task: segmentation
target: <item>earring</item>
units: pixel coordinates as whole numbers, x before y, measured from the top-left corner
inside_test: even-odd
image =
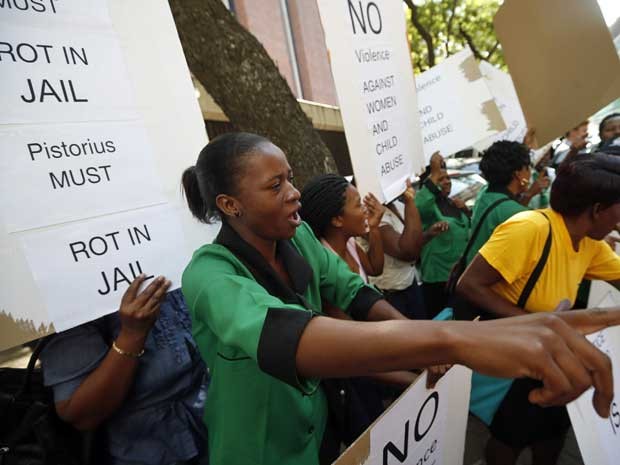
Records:
[[[525,187],[529,184],[529,180],[525,178],[522,178],[520,181],[521,186]]]
[[[237,210],[237,211],[234,212],[234,216],[238,218],[241,217],[241,212]]]

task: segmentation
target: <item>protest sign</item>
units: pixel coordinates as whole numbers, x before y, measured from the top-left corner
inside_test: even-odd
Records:
[[[612,327],[595,334],[588,336],[589,341],[611,358],[614,383],[614,398],[612,402],[609,418],[600,418],[592,406],[593,388],[589,389],[576,400],[568,404],[567,408],[583,459],[586,465],[615,465],[620,454],[620,399],[620,327]],[[604,307],[613,302],[609,298],[599,303]]]
[[[132,278],[143,271],[148,277],[163,274],[178,288],[182,267],[190,258],[192,250],[210,239],[215,232],[193,221],[181,196],[179,181],[184,168],[195,163],[196,156],[206,142],[204,126],[182,50],[167,1],[55,0],[0,3],[0,26],[6,34],[0,41],[0,74],[5,85],[0,90],[0,350],[58,330],[67,329],[118,309],[120,298]],[[34,47],[37,60],[30,63],[32,74],[25,73],[25,62],[34,60],[33,43],[51,47]],[[37,97],[29,94],[29,78]]]
[[[544,145],[562,135],[620,96],[620,60],[599,7],[597,0],[505,0],[494,19],[495,30],[502,47],[505,59],[514,83],[528,127],[535,128],[538,145]]]
[[[487,62],[481,61],[479,65],[489,90],[495,101],[506,125],[506,129],[473,145],[478,151],[482,151],[489,147],[494,141],[503,140],[522,142],[527,132],[527,125],[511,78],[509,74],[504,72]]]
[[[443,465],[456,465],[463,462],[471,380],[471,370],[462,366],[453,366],[437,384],[434,389],[426,389],[427,373],[422,374],[408,390],[348,448],[333,465],[382,465],[393,463],[408,465],[426,464]]]
[[[362,194],[372,192],[383,201],[391,201],[405,190],[405,180],[414,173],[420,173],[425,165],[419,131],[419,118],[415,111],[417,105],[413,73],[407,39],[404,13],[401,3],[390,0],[361,1],[357,0],[319,0],[318,4],[323,26],[347,141],[357,185]]]
[[[425,156],[428,161],[434,152],[438,151],[447,156],[469,147],[473,144],[506,129],[506,125],[476,61],[471,51],[466,48],[416,77],[418,101]]]

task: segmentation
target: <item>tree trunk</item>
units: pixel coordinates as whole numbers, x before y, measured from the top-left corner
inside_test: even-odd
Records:
[[[238,130],[256,133],[269,138],[286,153],[300,187],[312,176],[327,172],[336,172],[336,167],[330,152],[301,108],[286,82],[260,42],[238,22],[234,16],[226,9],[221,0],[169,0],[180,38],[190,70],[202,84]]]

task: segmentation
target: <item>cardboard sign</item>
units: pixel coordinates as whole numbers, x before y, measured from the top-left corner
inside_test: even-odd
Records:
[[[451,155],[479,141],[506,129],[506,125],[492,95],[487,86],[478,64],[468,47],[416,77],[418,101],[425,156],[428,161],[434,152],[439,151],[445,156]]]
[[[471,380],[471,370],[461,366],[453,366],[432,390],[426,389],[426,372],[418,378],[412,386],[344,452],[334,465],[380,465],[393,464],[416,465],[421,463],[439,465],[457,465],[463,462]]]
[[[620,60],[599,7],[597,0],[505,0],[494,19],[495,30],[502,47],[528,126],[536,129],[538,145],[543,145],[562,135],[620,96]]]
[[[419,131],[418,115],[412,109],[417,108],[414,79],[406,35],[405,17],[401,3],[390,0],[361,1],[345,0],[319,0],[318,4],[328,49],[347,141],[357,185],[363,195],[372,191],[381,201],[391,201],[405,190],[405,180],[414,173],[420,173],[425,165]]]
[[[527,132],[527,125],[518,98],[513,82],[509,74],[504,72],[487,62],[483,61],[479,63],[480,69],[484,77],[488,88],[493,96],[504,121],[507,127],[504,131],[498,133],[473,145],[478,151],[482,151],[489,147],[494,141],[503,140],[522,142]]]
[[[0,27],[5,35],[0,41],[0,74],[3,84],[0,93],[0,244],[0,350],[95,319],[118,309],[121,295],[136,274],[165,275],[178,287],[181,270],[195,248],[212,239],[215,231],[198,224],[191,217],[179,190],[180,173],[193,163],[206,141],[204,126],[169,6],[165,0],[107,0],[55,0],[38,2],[0,2]],[[36,98],[30,98],[28,78],[35,86]]]

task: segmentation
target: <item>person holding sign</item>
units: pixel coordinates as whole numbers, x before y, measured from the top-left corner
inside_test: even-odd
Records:
[[[97,430],[102,439],[101,450],[96,450],[97,463],[115,465],[143,464],[152,465],[202,465],[207,457],[205,448],[206,430],[199,420],[206,397],[207,379],[206,369],[196,350],[190,331],[191,322],[180,289],[167,293],[170,282],[160,276],[139,293],[139,288],[145,281],[145,275],[140,275],[131,284],[123,295],[119,312],[54,335],[40,355],[45,385],[52,387],[58,416],[80,430]]]
[[[333,174],[326,174],[311,179],[302,191],[300,216],[306,221],[322,244],[345,261],[351,270],[359,274],[366,284],[369,276],[376,276],[382,274],[384,263],[383,246],[379,229],[379,225],[385,209],[371,192],[362,200],[356,187],[341,176]],[[355,238],[367,236],[369,246],[367,254],[356,242]]]
[[[417,194],[415,202],[421,218],[424,230],[424,246],[421,252],[421,271],[423,284],[424,300],[427,312],[427,317],[431,319],[441,312],[449,303],[449,297],[446,291],[446,284],[452,267],[463,253],[467,242],[470,221],[464,203],[450,200],[451,183],[450,178],[444,166],[443,159],[439,153],[435,153],[431,158],[430,164],[422,178],[422,187]]]
[[[322,246],[298,214],[300,194],[292,183],[292,171],[283,152],[266,138],[246,133],[232,133],[215,138],[201,151],[196,164],[183,173],[184,190],[192,214],[203,223],[222,219],[222,228],[215,242],[198,248],[183,274],[182,287],[192,318],[192,330],[200,352],[210,366],[212,377],[204,417],[209,430],[209,456],[211,465],[239,463],[298,465],[318,465],[327,411],[326,399],[321,384],[322,378],[364,376],[382,372],[453,363],[463,364],[488,375],[508,377],[531,376],[545,383],[532,394],[532,401],[548,406],[568,403],[593,384],[596,388],[593,403],[599,415],[608,416],[613,386],[609,359],[581,335],[620,323],[620,309],[609,311],[584,311],[563,315],[542,314],[485,322],[379,321],[399,319],[401,315],[341,260]],[[321,300],[331,302],[359,321],[340,320],[324,316]]]
[[[605,280],[620,289],[620,258],[603,240],[616,226],[620,218],[620,159],[606,154],[576,156],[561,164],[551,191],[551,209],[519,213],[497,227],[488,241],[479,251],[457,284],[458,293],[495,319],[530,313],[543,313],[570,308],[576,299],[579,285],[583,278]],[[570,422],[564,406],[544,409],[529,402],[538,400],[537,390],[541,385],[538,377],[524,378],[508,383],[498,380],[502,390],[495,405],[490,426],[492,437],[487,446],[487,461],[490,465],[515,463],[521,451],[531,445],[535,464],[556,464]]]

